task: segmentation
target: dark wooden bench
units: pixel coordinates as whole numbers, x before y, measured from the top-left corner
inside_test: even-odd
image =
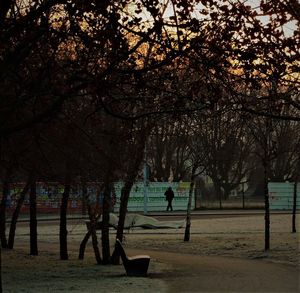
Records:
[[[147,273],[150,261],[150,256],[146,255],[139,255],[132,257],[127,257],[124,249],[119,239],[117,239],[116,242],[116,249],[119,254],[120,254],[123,264],[124,267],[128,276],[147,276]]]

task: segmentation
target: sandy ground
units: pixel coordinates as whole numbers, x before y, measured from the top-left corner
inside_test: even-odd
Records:
[[[16,243],[14,251],[2,250],[2,279],[4,292],[167,292],[300,292],[299,281],[299,234],[300,228],[298,223],[298,233],[291,233],[291,215],[271,215],[271,249],[268,253],[264,253],[264,215],[259,215],[249,216],[192,220],[191,237],[189,242],[183,242],[184,228],[176,229],[170,229],[148,230],[135,228],[125,232],[125,239],[124,246],[129,255],[141,253],[151,255],[148,278],[126,277],[123,266],[104,266],[96,264],[90,244],[87,248],[85,259],[81,262],[77,258],[79,244],[85,233],[86,229],[84,222],[80,220],[73,222],[68,226],[69,236],[69,261],[59,261],[58,225],[39,225],[39,256],[29,256],[29,229],[27,225],[23,224],[17,228]],[[111,229],[111,244],[115,238],[115,231]]]

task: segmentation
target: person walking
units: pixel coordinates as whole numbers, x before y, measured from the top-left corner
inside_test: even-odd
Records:
[[[174,198],[174,193],[171,187],[169,187],[164,194],[166,198],[166,201],[168,201],[168,205],[166,210],[167,212],[170,208],[171,211],[173,211],[172,202]]]

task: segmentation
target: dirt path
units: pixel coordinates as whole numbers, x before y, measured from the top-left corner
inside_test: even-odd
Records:
[[[165,280],[167,284],[169,292],[242,292],[282,292],[291,293],[300,291],[299,280],[299,266],[268,262],[261,260],[252,260],[224,257],[212,257],[187,254],[170,253],[160,251],[128,250],[128,255],[141,254],[149,254],[153,260],[160,262],[171,264],[173,268],[172,271],[159,274],[152,273],[150,266],[149,276],[153,278],[157,278]]]

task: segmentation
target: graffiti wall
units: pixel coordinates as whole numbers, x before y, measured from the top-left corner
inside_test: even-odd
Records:
[[[294,183],[286,182],[270,182],[268,185],[269,191],[269,195],[270,209],[273,210],[292,210],[293,206],[293,205]],[[300,206],[300,190],[299,186],[300,184],[298,184],[297,193],[297,207],[299,210]]]
[[[173,210],[186,210],[188,202],[189,182],[172,183],[164,182],[150,182],[148,186],[144,186],[143,182],[137,182],[132,188],[128,204],[128,211],[137,212],[142,212],[146,209],[148,211],[162,211],[166,210],[167,203],[164,194],[168,187],[171,186],[174,192],[175,197],[173,201]],[[54,182],[37,182],[37,208],[39,212],[57,212],[60,207],[61,198],[64,191],[64,186]],[[81,186],[72,185],[68,207],[69,212],[81,212],[82,208],[82,193]],[[90,204],[98,204],[101,208],[103,201],[103,193],[101,183],[87,183],[87,192]],[[18,198],[25,184],[23,183],[17,183],[10,186],[10,192],[7,199],[7,209],[14,209]],[[120,204],[121,189],[123,185],[121,181],[114,184],[114,190],[111,195],[111,206],[114,212],[118,212]],[[25,210],[29,209],[29,197],[27,193],[22,210]],[[193,196],[192,201],[192,209],[195,205],[195,201]]]
[[[164,195],[165,192],[169,186],[172,187],[175,196],[172,205],[174,211],[178,210],[186,210],[187,208],[190,182],[175,182],[171,183],[165,182],[149,182],[148,186],[145,187],[143,183],[140,182],[135,184],[132,188],[128,204],[128,211],[137,212],[143,212],[145,208],[148,212],[157,211],[165,211],[167,206],[167,202]],[[116,201],[115,210],[119,208],[120,199],[122,184],[117,182],[115,185]],[[192,201],[192,209],[194,209],[195,205],[194,195]]]

